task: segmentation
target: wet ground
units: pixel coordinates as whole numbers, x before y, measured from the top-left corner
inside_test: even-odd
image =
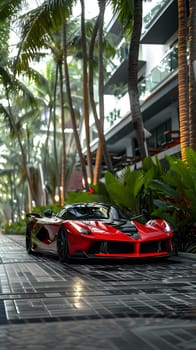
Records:
[[[184,350],[196,349],[196,257],[186,254],[180,254],[172,257],[168,260],[122,261],[84,261],[80,260],[67,264],[62,264],[54,257],[33,255],[29,256],[25,249],[24,237],[0,235],[0,350],[15,349],[41,349],[97,350],[103,349],[114,350],[118,349],[127,350],[180,349]]]

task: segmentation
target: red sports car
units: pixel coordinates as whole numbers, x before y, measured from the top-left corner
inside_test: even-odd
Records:
[[[100,203],[80,203],[68,205],[63,208],[56,216],[52,216],[52,212],[45,212],[45,217],[34,213],[28,214],[29,220],[27,224],[26,235],[26,248],[29,254],[33,252],[44,252],[56,254],[62,263],[73,257],[96,258],[137,258],[160,257],[169,257],[172,250],[172,242],[173,232],[166,221],[161,219],[152,219],[143,224],[137,220],[128,218],[119,208],[113,205]]]

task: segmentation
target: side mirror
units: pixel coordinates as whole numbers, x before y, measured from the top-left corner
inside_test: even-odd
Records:
[[[148,210],[143,208],[141,211],[142,216],[143,216],[148,220],[150,218],[150,214]]]
[[[52,216],[52,210],[50,209],[48,209],[44,211],[44,215],[49,218],[53,217]]]

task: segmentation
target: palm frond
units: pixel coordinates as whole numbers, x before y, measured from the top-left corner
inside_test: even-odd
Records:
[[[45,47],[47,48],[47,42],[49,42],[53,32],[54,33],[59,29],[64,22],[66,17],[70,15],[74,0],[69,0],[65,1],[57,0],[51,1],[45,1],[39,6],[20,17],[19,20],[21,28],[21,41],[19,45],[19,49],[18,54],[16,60],[16,71],[23,67],[27,66],[29,61],[33,61],[33,59],[38,50]],[[20,60],[23,58],[24,62]]]
[[[12,79],[10,74],[9,71],[1,66],[0,67],[0,79],[2,82],[4,86],[11,85],[12,83]]]
[[[5,21],[5,19],[9,18],[15,15],[17,11],[21,9],[22,7],[26,2],[27,1],[21,0],[1,0],[0,7],[0,19]]]
[[[122,25],[125,32],[132,32],[133,23],[134,9],[134,0],[111,0],[111,3],[113,8],[114,14],[117,14],[120,21]]]

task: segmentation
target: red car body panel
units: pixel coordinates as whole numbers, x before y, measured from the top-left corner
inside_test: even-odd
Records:
[[[61,226],[66,229],[70,257],[79,257],[126,258],[136,258],[159,257],[169,256],[172,250],[172,242],[173,232],[165,221],[160,219],[156,220],[149,220],[147,223],[143,224],[135,220],[131,220],[124,222],[120,219],[110,220],[112,219],[97,219],[93,220],[89,219],[65,220],[63,218],[56,216],[52,218],[44,217],[37,217],[31,214],[28,226],[30,228],[32,237],[32,247],[34,251],[46,252],[50,253],[57,254],[57,235]]]

